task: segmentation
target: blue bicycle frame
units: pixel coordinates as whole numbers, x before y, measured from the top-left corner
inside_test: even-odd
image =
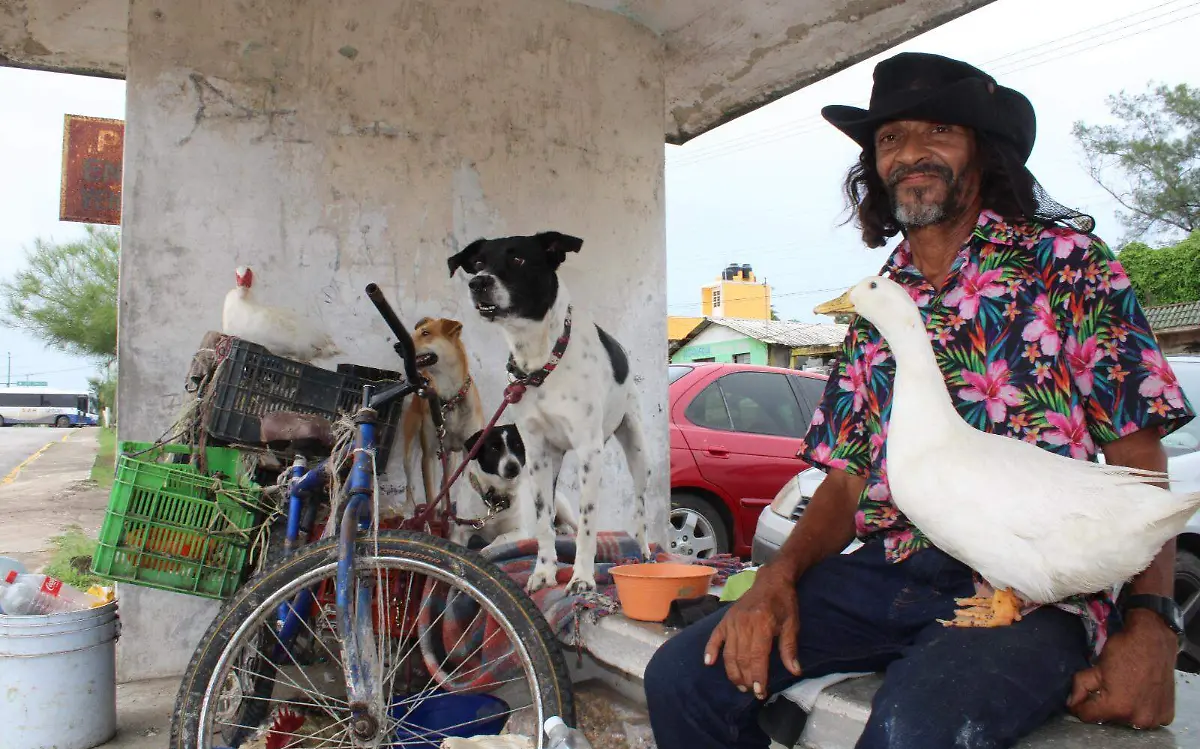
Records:
[[[377,735],[386,710],[380,674],[372,671],[378,660],[372,615],[373,587],[360,581],[355,574],[355,541],[359,533],[372,528],[377,408],[421,390],[421,382],[417,375],[412,340],[375,284],[367,286],[367,293],[397,338],[394,348],[404,361],[406,380],[386,387],[377,392],[372,384],[364,386],[361,407],[355,416],[356,432],[352,466],[345,489],[346,498],[339,527],[338,560],[335,588],[337,634],[343,659],[348,699],[352,716],[350,726],[356,738],[366,741]],[[292,466],[289,487],[285,549],[288,556],[297,549],[304,519],[315,515],[316,495],[327,485],[330,463],[325,459],[309,470],[304,457],[297,455]],[[280,621],[277,660],[283,656],[279,649],[290,647],[305,620],[311,615],[316,596],[307,588],[297,595],[293,601],[281,604],[277,613]]]

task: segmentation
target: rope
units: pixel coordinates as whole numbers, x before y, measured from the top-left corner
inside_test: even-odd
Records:
[[[343,414],[332,426],[334,441],[327,463],[328,468],[330,516],[331,522],[327,522],[322,533],[322,540],[330,537],[336,532],[336,518],[340,517],[339,513],[342,497],[342,471],[347,462],[352,457],[357,430],[353,417]]]

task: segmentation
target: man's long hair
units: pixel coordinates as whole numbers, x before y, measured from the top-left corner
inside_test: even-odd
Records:
[[[1029,170],[1015,161],[1014,155],[1006,153],[1007,147],[976,131],[976,155],[981,167],[981,194],[983,207],[1011,220],[1033,217],[1039,203],[1035,195],[1035,179]],[[857,219],[864,243],[871,248],[884,247],[889,238],[896,236],[903,229],[894,216],[890,196],[877,171],[875,147],[871,146],[863,149],[858,160],[849,170],[844,183],[844,189],[850,214],[845,223]]]

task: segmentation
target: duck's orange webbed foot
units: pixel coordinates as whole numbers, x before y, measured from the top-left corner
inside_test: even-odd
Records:
[[[939,620],[944,626],[971,627],[994,627],[1007,626],[1021,619],[1022,604],[1019,598],[1009,590],[995,590],[991,597],[976,597],[956,599],[956,603],[963,607],[955,612],[956,616],[953,621]]]

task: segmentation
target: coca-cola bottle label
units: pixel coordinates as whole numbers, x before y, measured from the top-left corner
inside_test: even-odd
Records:
[[[63,583],[59,580],[52,577],[47,576],[41,587],[41,591],[42,593],[52,597],[57,597],[60,595]]]
[[[19,574],[14,570],[10,570],[6,576],[5,581],[8,584],[14,584]]]

